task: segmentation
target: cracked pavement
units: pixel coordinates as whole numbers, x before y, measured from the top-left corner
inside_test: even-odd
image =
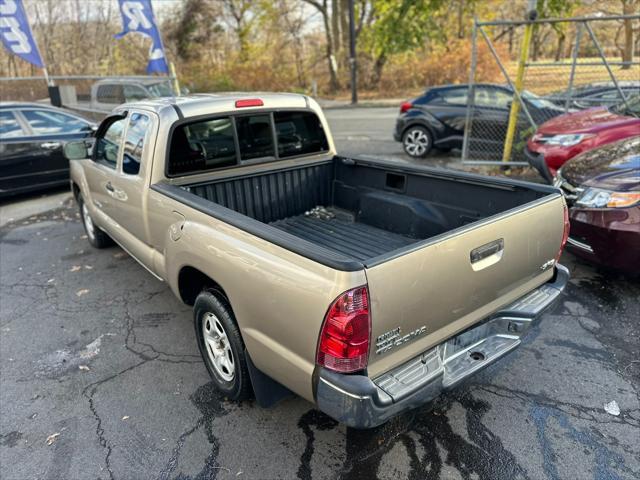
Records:
[[[233,404],[218,396],[210,383],[196,346],[190,309],[179,302],[168,289],[117,247],[99,251],[89,247],[71,199],[62,208],[9,224],[0,230],[0,476],[4,479],[80,479],[339,478],[486,478],[490,479],[539,478],[638,478],[640,474],[639,328],[640,314],[640,283],[625,278],[599,272],[565,254],[563,260],[572,270],[572,281],[559,306],[547,315],[517,351],[428,406],[403,415],[372,431],[346,429],[299,398],[288,399],[271,409],[261,409],[252,402]],[[602,407],[613,399],[620,405],[621,416],[609,415]],[[50,446],[47,437],[59,433]]]
[[[429,405],[407,413],[378,428],[362,431],[345,428],[300,398],[288,399],[268,410],[251,403],[234,404],[218,396],[201,361],[195,339],[190,308],[181,304],[163,283],[155,279],[118,247],[96,250],[89,246],[71,200],[60,208],[8,223],[0,229],[0,479],[223,479],[227,478],[464,479],[640,479],[640,281],[596,270],[565,253],[561,261],[571,269],[572,279],[557,308],[548,312],[519,349]],[[345,130],[337,139],[339,150],[363,150],[367,144]],[[619,417],[606,413],[603,406],[614,399],[621,409]],[[356,122],[357,111],[339,111],[346,124]],[[379,153],[380,142],[368,148]],[[390,152],[399,146],[383,144]],[[388,133],[389,125],[375,127]]]

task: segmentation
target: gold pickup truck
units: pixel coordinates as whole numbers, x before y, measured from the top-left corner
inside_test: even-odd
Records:
[[[229,399],[242,400],[254,394],[259,404],[267,407],[292,392],[316,404],[317,408],[347,425],[363,428],[379,425],[397,413],[423,404],[514,349],[542,311],[558,298],[568,279],[568,271],[557,263],[568,235],[567,209],[559,191],[553,187],[398,163],[337,156],[325,117],[314,99],[294,94],[261,94],[257,96],[229,95],[197,95],[174,99],[158,99],[120,106],[102,122],[92,142],[67,143],[65,153],[71,162],[71,184],[90,243],[99,249],[115,241],[153,275],[166,282],[182,301],[194,307],[195,333],[202,357],[215,384]]]

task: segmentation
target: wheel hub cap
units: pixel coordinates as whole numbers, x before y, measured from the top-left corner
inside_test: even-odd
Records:
[[[417,130],[411,130],[407,135],[405,139],[405,145],[407,152],[411,155],[420,155],[424,154],[427,150],[429,146],[429,139],[427,135],[424,131],[415,129]]]
[[[82,205],[82,215],[85,228],[89,237],[93,240],[95,236],[95,228],[87,207],[84,202]]]
[[[202,325],[203,336],[208,356],[217,374],[225,381],[230,381],[234,379],[235,375],[235,361],[226,332],[220,321],[215,314],[208,312],[204,314]]]

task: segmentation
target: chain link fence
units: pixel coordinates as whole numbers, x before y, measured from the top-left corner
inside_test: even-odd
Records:
[[[592,107],[603,106],[611,107],[627,101],[640,93],[640,62],[632,60],[639,57],[640,41],[622,46],[619,42],[620,32],[626,21],[638,23],[640,15],[608,17],[556,19],[512,22],[506,21],[474,22],[473,48],[462,160],[469,164],[496,164],[509,161],[511,165],[526,165],[524,147],[539,125],[559,115]],[[527,24],[537,35],[546,32],[546,42],[527,53],[528,47],[524,45],[520,63],[509,58],[499,44],[505,32],[526,39]],[[488,47],[504,80],[504,84],[489,84],[476,82],[476,63],[478,48],[481,43]],[[509,114],[513,110],[517,112],[513,136],[509,130]],[[519,109],[512,108],[512,102],[518,102]]]

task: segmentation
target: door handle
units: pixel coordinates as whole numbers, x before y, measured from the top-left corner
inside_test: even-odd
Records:
[[[45,142],[40,144],[40,147],[46,149],[52,150],[53,149],[59,148],[61,145],[61,143],[59,142]]]
[[[476,248],[470,252],[470,260],[471,266],[474,271],[482,270],[500,261],[504,253],[504,239],[501,238]]]
[[[474,249],[470,252],[470,260],[472,264],[480,261],[497,253],[498,253],[504,249],[504,240],[502,238],[481,246]]]
[[[112,193],[116,191],[115,190],[111,183],[112,182],[108,182],[105,186],[106,190]]]

